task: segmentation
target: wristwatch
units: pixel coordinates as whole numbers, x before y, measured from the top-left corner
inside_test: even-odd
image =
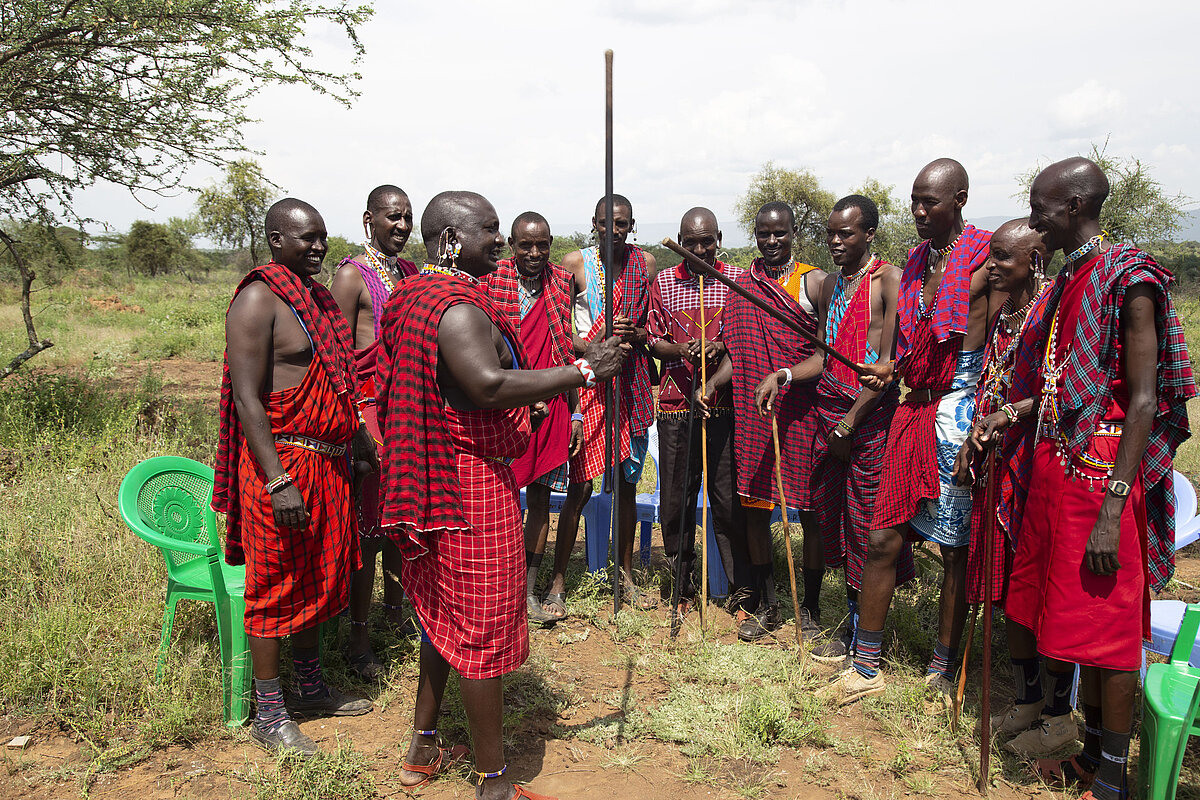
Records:
[[[1131,486],[1128,482],[1112,479],[1110,479],[1107,485],[1107,491],[1117,497],[1124,497],[1128,496],[1131,490]]]

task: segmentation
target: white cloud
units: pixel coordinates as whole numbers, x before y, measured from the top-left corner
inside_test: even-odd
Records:
[[[1105,85],[1095,79],[1091,79],[1071,91],[1059,96],[1055,104],[1054,113],[1057,120],[1068,132],[1100,126],[1120,115],[1125,106],[1125,98],[1120,90],[1110,85]]]

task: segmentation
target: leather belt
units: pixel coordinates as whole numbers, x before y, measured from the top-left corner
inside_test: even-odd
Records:
[[[275,444],[299,448],[327,456],[343,456],[347,451],[347,444],[333,444],[313,438],[295,435],[281,435],[275,437]]]
[[[926,403],[939,399],[949,393],[951,389],[910,389],[905,397],[903,402],[908,403]]]

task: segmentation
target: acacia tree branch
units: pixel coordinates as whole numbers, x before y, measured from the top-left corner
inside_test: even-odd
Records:
[[[20,303],[27,334],[29,345],[26,350],[16,356],[0,372],[0,380],[4,379],[15,372],[22,364],[53,345],[50,340],[38,340],[31,312],[31,285],[37,274],[26,265],[17,248],[15,241],[4,231],[0,229],[0,240],[12,256],[21,277],[21,298]]]

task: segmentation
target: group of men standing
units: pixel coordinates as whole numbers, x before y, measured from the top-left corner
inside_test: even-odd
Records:
[[[517,216],[506,245],[494,207],[477,193],[447,192],[434,197],[420,219],[425,266],[398,258],[413,228],[411,204],[398,187],[382,185],[368,196],[363,254],[340,264],[329,291],[313,280],[325,253],[325,225],[313,207],[292,198],[274,205],[266,221],[273,262],[249,273],[230,304],[215,508],[229,513],[229,558],[247,561],[246,626],[251,635],[257,709],[251,736],[268,748],[316,751],[287,711],[365,714],[371,705],[324,684],[316,651],[316,625],[350,605],[350,666],[369,679],[382,670],[365,630],[377,554],[382,550],[388,616],[399,610],[402,585],[416,612],[422,640],[414,728],[400,781],[419,786],[461,753],[443,748],[435,727],[450,668],[458,672],[470,724],[479,798],[537,797],[504,778],[501,679],[528,656],[527,619],[545,625],[567,616],[565,574],[582,511],[605,464],[605,382],[620,375],[616,490],[622,494],[617,553],[626,603],[647,610],[658,601],[632,580],[635,501],[652,423],[657,425],[663,538],[684,616],[696,599],[694,509],[705,471],[719,558],[734,591],[739,638],[758,641],[783,625],[773,566],[772,513],[798,510],[804,533],[803,600],[795,620],[815,643],[810,657],[837,672],[821,692],[842,703],[881,692],[885,619],[896,586],[914,577],[912,542],[937,543],[943,566],[938,627],[925,682],[936,697],[949,699],[968,602],[978,602],[986,574],[1006,603],[1017,697],[996,725],[1019,753],[1048,753],[1076,733],[1061,685],[1076,663],[1084,666],[1085,749],[1070,761],[1038,763],[1045,778],[1086,784],[1097,798],[1121,797],[1140,641],[1148,631],[1148,593],[1172,573],[1170,458],[1189,432],[1183,404],[1196,390],[1168,290],[1172,277],[1138,249],[1105,240],[1097,223],[1108,185],[1096,164],[1081,158],[1050,165],[1032,184],[1031,215],[990,234],[964,222],[968,177],[959,162],[940,158],[923,168],[913,184],[912,211],[921,242],[899,268],[871,252],[879,217],[875,203],[857,194],[837,201],[827,223],[827,244],[838,271],[828,274],[793,259],[796,219],[787,203],[764,204],[753,225],[760,256],[745,270],[718,260],[722,232],[712,211],[693,207],[680,220],[679,242],[726,279],[704,278],[686,262],[662,269],[628,238],[636,225],[628,198],[598,203],[593,219],[597,243],[552,264],[550,224],[536,211]],[[844,625],[830,635],[821,628],[820,591],[826,568],[843,569],[848,605]],[[535,586],[548,539],[550,492],[563,491],[550,585],[542,595]],[[291,634],[299,693],[286,706],[279,684],[279,640]],[[605,281],[613,271],[612,330],[606,328]],[[1066,264],[1053,281],[1043,269],[1060,249]],[[993,565],[984,565],[984,531],[994,529]],[[993,474],[982,468],[986,450],[1003,448]],[[987,481],[997,481],[998,509],[985,505]],[[1041,693],[1041,653],[1054,688]],[[528,513],[523,522],[516,494],[525,487]],[[812,340],[836,349],[846,361],[828,357]]]

